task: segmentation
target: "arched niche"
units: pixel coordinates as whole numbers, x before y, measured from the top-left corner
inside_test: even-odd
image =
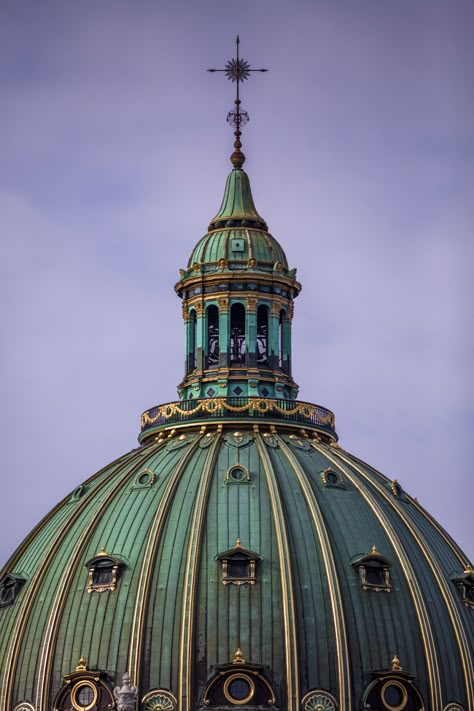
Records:
[[[268,365],[269,361],[268,357],[269,353],[269,341],[268,337],[269,331],[268,332],[269,320],[269,310],[268,306],[262,304],[257,307],[257,329],[256,344],[257,364],[262,365]]]
[[[230,311],[230,361],[231,365],[245,364],[247,359],[246,328],[246,311],[244,305],[239,302],[232,304]]]
[[[206,367],[210,368],[214,367],[218,367],[219,363],[219,311],[217,305],[211,304],[206,308],[207,323],[206,346]]]

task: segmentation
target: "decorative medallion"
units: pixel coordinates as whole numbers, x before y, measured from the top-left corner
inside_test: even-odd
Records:
[[[456,703],[450,703],[444,707],[444,711],[464,711],[463,707]]]
[[[224,438],[224,440],[228,446],[233,447],[239,448],[244,447],[248,445],[253,441],[254,437],[250,434],[239,431],[235,431],[235,432],[231,434],[227,434]]]
[[[305,439],[301,438],[294,434],[289,436],[288,440],[291,445],[296,448],[301,449],[305,451],[311,451],[311,447],[309,442]]]
[[[201,439],[199,443],[199,447],[202,449],[209,447],[214,440],[215,438],[215,433],[207,432]]]
[[[310,692],[303,697],[302,704],[304,711],[336,711],[337,707],[337,703],[334,697],[326,691],[318,690]]]
[[[28,702],[22,702],[18,704],[18,705],[14,707],[13,711],[35,711],[34,706]]]
[[[143,711],[175,711],[177,704],[176,698],[169,691],[159,689],[147,692],[142,699],[142,707]]]
[[[263,435],[263,439],[266,445],[270,447],[276,448],[280,445],[278,445],[278,441],[274,434],[270,433],[264,433]]]
[[[191,442],[195,438],[183,433],[167,445],[166,450],[171,451],[182,448]]]

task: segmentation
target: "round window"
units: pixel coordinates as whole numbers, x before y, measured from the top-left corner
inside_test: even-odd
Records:
[[[96,686],[89,682],[84,681],[82,682],[78,682],[73,689],[71,695],[71,701],[74,708],[78,711],[90,711],[96,704],[98,697],[98,692]]]
[[[391,482],[390,487],[392,493],[395,497],[400,498],[403,496],[403,490],[402,488],[396,479],[395,479]]]
[[[401,711],[406,707],[407,701],[407,693],[405,687],[396,681],[389,681],[383,686],[381,695],[382,697],[382,701],[387,709],[390,711]]]
[[[246,473],[244,469],[240,467],[234,467],[230,472],[230,477],[235,481],[242,481],[247,478],[246,477]]]
[[[255,691],[255,686],[253,680],[248,676],[240,674],[233,674],[225,680],[224,689],[224,694],[227,700],[232,704],[241,705],[248,703],[254,695]]]
[[[326,474],[326,480],[329,484],[334,485],[336,485],[340,483],[338,475],[334,472],[329,470]]]
[[[137,484],[141,486],[145,486],[150,484],[151,478],[150,474],[148,473],[143,473],[138,477]]]

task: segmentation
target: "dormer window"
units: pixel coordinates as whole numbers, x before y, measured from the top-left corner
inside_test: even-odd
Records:
[[[463,604],[467,607],[474,608],[474,569],[468,564],[462,575],[452,578],[460,594]]]
[[[370,554],[357,557],[352,563],[353,567],[358,571],[363,590],[384,591],[389,592],[391,588],[390,579],[390,569],[392,566],[391,562],[379,553],[374,545]]]
[[[241,650],[237,649],[232,663],[216,665],[217,672],[208,682],[203,694],[204,708],[208,707],[219,709],[235,707],[240,707],[261,709],[267,707],[274,707],[276,700],[274,691],[263,673],[264,667],[260,665],[252,664],[246,661]]]
[[[12,606],[23,585],[27,581],[24,577],[16,574],[6,573],[0,580],[0,608]]]
[[[83,656],[81,658],[78,665],[73,673],[64,676],[64,684],[57,697],[54,704],[54,709],[61,711],[105,711],[114,707],[115,708],[113,696],[107,682],[107,673],[103,671],[90,671]]]
[[[380,711],[422,711],[425,707],[421,696],[414,683],[415,677],[403,671],[398,656],[393,657],[390,669],[372,672],[373,680],[363,694],[363,709],[380,709]]]
[[[123,561],[107,553],[103,547],[99,554],[85,564],[89,570],[89,574],[87,592],[90,593],[95,592],[114,591],[121,573],[126,564]]]
[[[217,556],[217,560],[220,561],[222,568],[222,581],[224,585],[233,584],[237,585],[248,584],[255,584],[256,580],[256,564],[261,558],[257,553],[243,548],[239,539],[237,539],[236,545],[231,549],[222,553]]]

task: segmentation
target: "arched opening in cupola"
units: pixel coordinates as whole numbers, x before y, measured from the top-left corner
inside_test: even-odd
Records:
[[[190,313],[189,317],[188,330],[188,366],[187,370],[188,374],[193,372],[197,367],[197,315],[194,309]]]
[[[284,362],[284,321],[286,316],[285,311],[281,308],[279,315],[279,337],[278,341],[279,345],[279,358],[278,362],[280,368],[283,368]]]
[[[208,306],[206,311],[207,317],[207,367],[217,366],[219,362],[219,316],[218,307],[214,305]]]
[[[260,305],[257,310],[257,345],[256,349],[257,353],[257,363],[264,365],[268,364],[268,316],[269,312],[268,307],[264,305]]]
[[[246,315],[244,306],[240,303],[236,303],[231,306],[230,320],[231,322],[230,334],[231,338],[230,359],[232,364],[238,364],[245,363],[246,359],[247,350],[245,332],[245,317]]]

